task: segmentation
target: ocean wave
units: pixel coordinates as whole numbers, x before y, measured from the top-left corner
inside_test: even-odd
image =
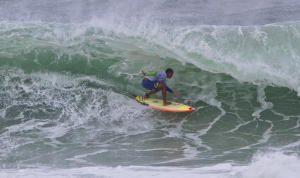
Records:
[[[2,22],[0,34],[2,41],[0,53],[0,64],[17,66],[30,70],[39,70],[46,69],[51,70],[72,71],[76,73],[87,73],[96,75],[108,69],[114,69],[114,64],[123,63],[123,68],[135,63],[140,63],[139,69],[128,71],[123,72],[131,75],[142,67],[154,68],[145,61],[150,60],[153,65],[157,65],[157,59],[164,59],[169,58],[182,63],[190,63],[201,69],[215,73],[222,73],[227,74],[240,81],[287,87],[298,92],[300,84],[298,69],[300,64],[299,59],[299,23],[295,22],[257,26],[202,26],[168,27],[157,25],[142,25],[135,28],[131,26],[105,26],[101,23],[91,25],[61,24],[14,24]],[[138,57],[141,59],[133,59]]]

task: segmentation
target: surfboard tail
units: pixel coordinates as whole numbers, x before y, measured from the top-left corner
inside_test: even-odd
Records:
[[[138,102],[144,105],[148,106],[150,105],[144,102],[144,97],[142,96],[135,96],[135,98],[134,99]]]

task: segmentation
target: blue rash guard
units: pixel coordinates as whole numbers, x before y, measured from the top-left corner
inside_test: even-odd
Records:
[[[147,80],[143,80],[142,85],[145,88],[149,90],[156,89],[157,89],[157,86],[158,88],[160,82],[165,83],[167,76],[165,72],[149,72],[145,74],[145,78],[149,79]],[[172,93],[173,93],[173,89],[172,91],[169,87],[166,87],[167,91],[171,92]]]

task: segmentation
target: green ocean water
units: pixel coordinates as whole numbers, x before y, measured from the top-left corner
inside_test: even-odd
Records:
[[[24,169],[24,175],[13,171],[12,175],[21,176],[35,172],[36,176],[55,176],[55,172],[64,176],[59,170],[43,175],[44,169],[70,169],[83,177],[89,176],[94,169],[99,172],[113,171],[118,165],[120,170],[130,175],[130,171],[137,172],[147,170],[143,175],[150,177],[156,169],[172,169],[180,175],[188,174],[183,169],[191,169],[199,174],[209,173],[211,177],[242,176],[234,171],[233,166],[248,167],[253,174],[252,164],[269,163],[277,162],[280,166],[287,164],[281,160],[287,159],[291,166],[281,168],[289,175],[289,168],[298,164],[300,123],[299,72],[299,22],[294,22],[255,26],[212,26],[206,25],[178,27],[154,26],[145,25],[135,34],[130,26],[112,30],[99,24],[87,24],[36,22],[0,22],[0,168],[4,170],[3,176],[11,175],[8,170]],[[132,95],[142,95],[145,91],[141,85],[142,77],[140,70],[149,71],[153,70],[162,71],[169,67],[173,68],[175,72],[174,77],[168,81],[168,86],[179,93],[178,97],[168,94],[168,99],[191,105],[197,109],[193,112],[183,113],[169,113],[153,110],[134,102]],[[76,172],[91,167],[84,175]],[[194,168],[209,167],[208,171]],[[161,97],[158,93],[152,97]]]

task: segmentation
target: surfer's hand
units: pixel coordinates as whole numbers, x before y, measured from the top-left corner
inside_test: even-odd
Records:
[[[172,93],[177,96],[179,96],[179,94],[175,91]]]
[[[146,71],[145,73],[142,69],[141,71],[143,75],[146,75]]]

